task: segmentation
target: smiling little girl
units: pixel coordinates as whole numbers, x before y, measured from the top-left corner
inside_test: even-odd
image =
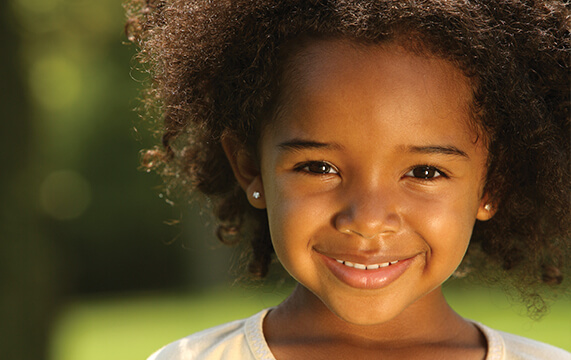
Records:
[[[458,316],[448,305],[440,287],[461,266],[484,277],[500,277],[520,291],[532,309],[542,310],[541,289],[561,283],[569,253],[569,45],[567,9],[558,1],[170,1],[131,1],[128,27],[131,39],[141,45],[141,60],[149,63],[153,81],[146,102],[163,114],[163,148],[146,152],[145,164],[162,172],[171,184],[186,193],[195,190],[209,196],[220,224],[219,235],[224,242],[237,237],[250,240],[252,252],[250,273],[263,278],[274,256],[299,284],[284,303],[246,319],[191,335],[158,351],[149,359],[521,359],[571,359],[571,355],[561,349],[491,329]]]

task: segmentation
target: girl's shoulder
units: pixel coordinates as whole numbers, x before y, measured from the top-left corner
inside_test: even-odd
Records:
[[[268,309],[266,309],[248,318],[231,322],[208,329],[183,338],[168,345],[160,349],[146,360],[214,360],[225,359],[248,360],[275,360],[269,349],[263,335],[262,324]]]
[[[512,334],[492,329],[480,323],[474,323],[482,332],[485,336],[488,344],[488,352],[485,360],[549,360],[553,359],[566,360],[571,360],[571,353],[557,347],[527,338]]]

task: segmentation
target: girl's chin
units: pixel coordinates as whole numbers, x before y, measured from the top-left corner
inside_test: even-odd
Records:
[[[394,293],[386,294],[380,294],[369,296],[352,296],[348,294],[343,295],[338,293],[333,297],[326,295],[324,296],[314,295],[315,299],[319,302],[321,307],[323,308],[335,318],[345,323],[357,326],[366,326],[385,325],[394,321],[400,322],[401,320],[408,324],[407,319],[420,319],[422,313],[433,306],[440,308],[440,304],[446,303],[439,286],[431,291],[427,289],[427,293],[419,293],[413,294],[403,289],[403,294],[408,292],[408,296],[400,296]]]
[[[325,317],[329,317],[331,321],[326,322],[343,326],[349,324],[357,326],[368,326],[381,325],[389,322],[399,316],[402,312],[406,310],[409,304],[403,303],[404,299],[396,300],[392,298],[383,300],[382,296],[363,297],[353,296],[348,294],[342,295],[338,293],[333,298],[327,295],[321,296],[309,290],[302,285],[299,285],[300,291],[306,294],[302,295],[311,297],[311,303],[305,301],[305,304],[313,304],[306,307],[313,315],[320,314]],[[402,306],[394,306],[394,305],[402,304]]]
[[[333,314],[340,320],[346,323],[357,326],[372,326],[385,324],[398,317],[406,308],[388,308],[382,305],[373,307],[373,308],[368,305],[350,307],[350,303],[341,307],[336,307],[326,304],[329,310]]]

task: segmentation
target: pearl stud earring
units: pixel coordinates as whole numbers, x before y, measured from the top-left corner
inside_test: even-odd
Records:
[[[254,199],[259,199],[261,196],[260,192],[256,191],[254,191],[252,195]]]

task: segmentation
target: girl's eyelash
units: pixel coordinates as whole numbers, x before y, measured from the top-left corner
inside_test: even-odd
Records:
[[[319,175],[338,174],[339,172],[335,166],[325,161],[308,161],[295,165],[294,170],[296,171],[314,175]],[[433,181],[439,178],[450,178],[447,174],[435,166],[429,165],[419,165],[411,168],[405,175],[406,177],[410,177],[427,181]]]
[[[334,174],[338,174],[337,168],[331,164],[325,161],[308,161],[296,165],[294,168],[295,171],[309,173],[307,174],[323,175]]]
[[[415,166],[408,171],[405,176],[428,181],[432,181],[437,179],[441,177],[442,178],[448,178],[448,175],[441,170],[434,166],[428,165],[418,165],[420,166]]]

